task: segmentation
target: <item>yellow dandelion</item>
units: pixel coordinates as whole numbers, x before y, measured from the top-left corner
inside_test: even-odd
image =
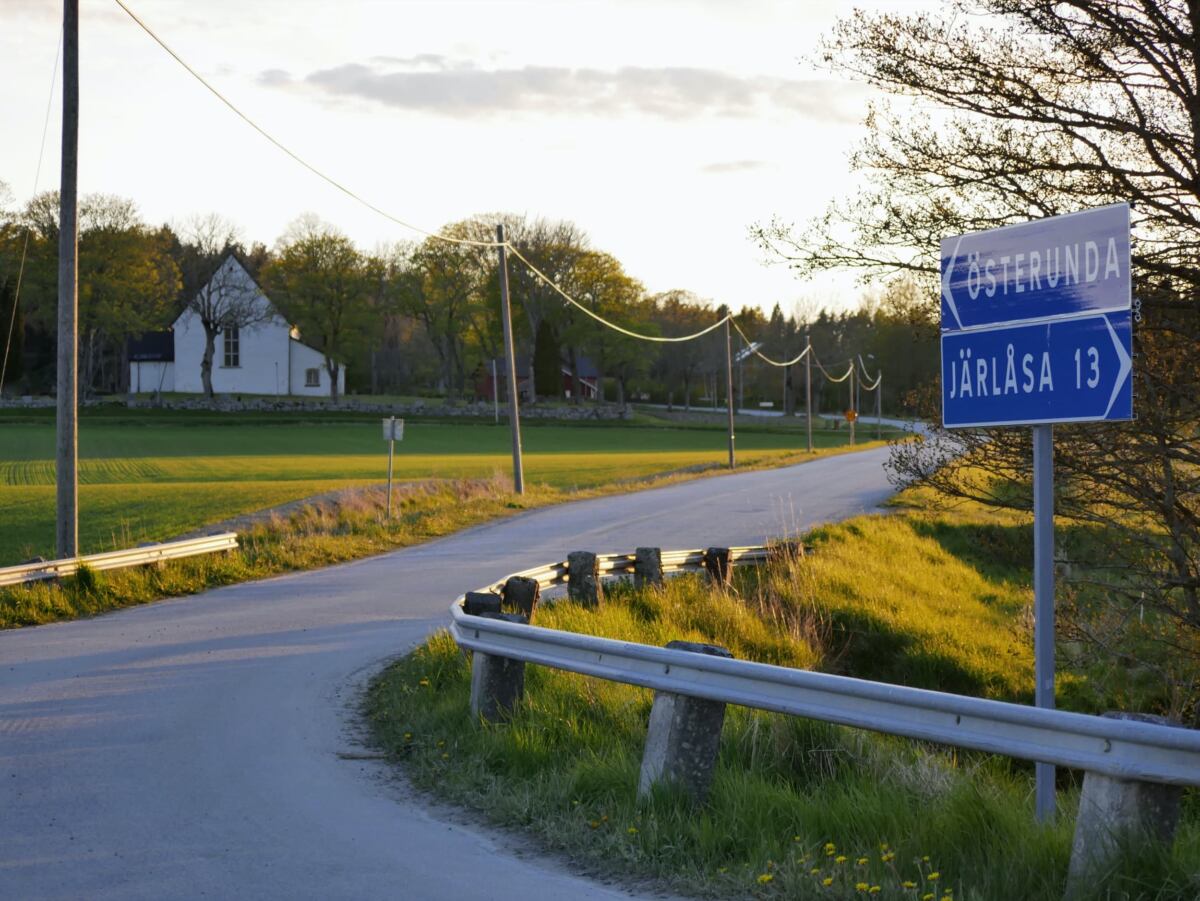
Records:
[[[926,863],[930,863],[930,858],[927,854],[921,858],[922,862]]]
[[[431,683],[428,678],[423,678],[419,680],[419,686],[424,687],[429,687]]]
[[[801,842],[803,838],[799,835],[794,835],[793,837],[793,841],[796,842]]]
[[[861,857],[857,859],[856,864],[859,866],[866,866],[869,862],[867,857]]]
[[[910,880],[906,880],[902,882],[902,887],[906,889],[913,889],[917,887],[916,883]]]
[[[922,896],[922,901],[935,901],[935,897],[934,893],[927,893]]]
[[[824,849],[825,853],[828,857],[834,855],[836,851],[836,847],[832,842],[824,844]]]
[[[407,741],[411,741],[413,736],[411,732],[407,732],[405,733],[404,734],[404,740]]]
[[[848,858],[844,855],[838,855],[835,859],[835,863],[842,864],[846,862]]]
[[[887,851],[889,847],[888,843],[882,842],[879,846],[880,851]]]
[[[638,830],[636,826],[631,826],[627,830],[627,834],[634,835],[638,834]]]
[[[937,881],[940,877],[940,872],[935,871],[928,874],[927,879],[930,881]]]
[[[881,855],[881,862],[888,863],[895,859],[895,852],[890,852],[890,851]]]
[[[857,882],[855,886],[856,891],[862,892],[866,892],[869,888],[868,883],[864,882]]]
[[[881,885],[872,885],[869,890],[869,894],[878,894],[881,890]]]
[[[816,876],[820,875],[821,871],[821,867],[813,867],[810,871],[810,875]]]
[[[822,886],[828,887],[832,885],[833,881],[833,877],[827,877],[822,880]]]
[[[441,754],[441,759],[445,760],[449,759],[450,754],[446,753]]]
[[[766,884],[771,882],[774,878],[772,874],[768,873],[762,873],[757,878],[757,882],[760,884]]]

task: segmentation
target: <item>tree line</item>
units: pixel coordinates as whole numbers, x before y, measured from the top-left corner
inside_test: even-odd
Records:
[[[81,199],[79,249],[79,379],[85,396],[128,391],[128,338],[167,327],[190,306],[205,329],[202,382],[209,395],[216,340],[224,328],[254,326],[262,311],[239,285],[221,276],[221,261],[233,253],[304,340],[322,352],[331,376],[345,365],[347,391],[374,394],[437,394],[453,400],[476,398],[493,361],[504,371],[496,249],[434,238],[360,250],[343,232],[309,214],[296,219],[273,245],[243,242],[233,224],[217,215],[195,216],[176,226],[146,224],[132,200],[94,193]],[[583,379],[599,387],[594,400],[624,404],[636,398],[687,408],[724,399],[725,337],[720,329],[693,341],[667,344],[644,342],[608,328],[566,301],[515,254],[509,260],[516,352],[529,396],[581,400]],[[683,289],[651,293],[613,255],[593,247],[586,233],[574,223],[502,214],[449,223],[441,232],[446,237],[487,243],[503,223],[509,243],[555,284],[597,315],[636,334],[671,337],[693,334],[725,315],[727,308]],[[734,315],[739,326],[769,357],[792,358],[804,345],[806,328],[822,362],[837,376],[852,357],[862,356],[867,369],[887,371],[884,406],[891,410],[936,370],[936,351],[928,322],[916,322],[912,285],[900,282],[853,312],[786,315],[778,304],[769,314],[748,305]],[[58,195],[46,191],[19,208],[6,204],[0,214],[0,322],[14,324],[4,379],[6,393],[53,392],[57,292]],[[782,372],[751,356],[738,365],[737,395],[747,405],[767,403],[793,411],[803,404],[803,363]],[[847,386],[830,384],[814,369],[815,407],[842,411],[850,404]],[[23,253],[26,257],[16,314],[17,280]]]

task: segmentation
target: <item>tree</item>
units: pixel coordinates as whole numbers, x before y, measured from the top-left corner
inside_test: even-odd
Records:
[[[1052,4],[1031,0],[955,1],[943,13],[902,16],[857,13],[840,24],[825,45],[825,62],[904,100],[872,109],[868,137],[853,160],[868,180],[866,188],[799,233],[778,220],[755,230],[760,242],[804,273],[851,266],[877,275],[908,271],[930,299],[937,298],[938,240],[942,237],[1123,200],[1132,205],[1134,283],[1143,319],[1135,334],[1137,422],[1056,428],[1057,513],[1065,519],[1093,526],[1095,541],[1067,551],[1080,577],[1065,595],[1068,633],[1111,663],[1158,670],[1166,709],[1196,719],[1200,690],[1200,447],[1195,440],[1200,400],[1200,309],[1200,52],[1200,8],[1181,1],[1139,4],[1081,0]],[[931,483],[949,494],[1020,506],[1029,502],[1002,485],[1026,479],[1031,451],[1025,429],[935,432],[928,441],[899,447],[891,460],[897,480]],[[984,464],[996,478],[988,485],[969,478],[967,463]]]
[[[237,227],[228,220],[215,213],[191,217],[182,228],[184,241],[177,250],[185,295],[185,306],[192,311],[200,322],[205,334],[205,345],[201,360],[201,375],[204,394],[213,398],[212,371],[217,336],[227,329],[244,329],[268,320],[274,315],[270,305],[263,302],[259,288],[240,266],[229,265],[229,258],[240,253]]]
[[[330,398],[338,399],[338,373],[343,363],[363,343],[375,318],[367,300],[376,280],[369,260],[359,253],[350,239],[331,226],[310,215],[296,220],[282,238],[273,259],[264,271],[264,277],[279,305],[307,339],[315,342],[322,352],[330,383]]]

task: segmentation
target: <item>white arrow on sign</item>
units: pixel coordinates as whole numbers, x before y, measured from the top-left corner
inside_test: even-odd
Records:
[[[1122,386],[1131,371],[1132,365],[1131,358],[1125,349],[1107,315],[1104,319],[1120,362],[1120,369],[1115,381],[1109,403],[1105,412],[1105,419],[1109,415]]]
[[[950,287],[950,282],[954,266],[964,236],[959,236],[950,259],[950,263],[944,269],[941,280],[942,296],[950,309],[960,329],[963,328]]]

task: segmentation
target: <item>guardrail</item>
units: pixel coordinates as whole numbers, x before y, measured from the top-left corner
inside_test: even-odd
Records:
[[[1117,714],[1103,717],[1040,708],[727,658],[720,649],[656,647],[543,628],[506,618],[468,614],[463,607],[464,596],[453,603],[450,631],[460,646],[492,660],[527,662],[653,689],[666,698],[718,705],[717,735],[726,703],[799,716],[857,728],[1084,770],[1086,774],[1071,865],[1072,881],[1080,883],[1118,849],[1122,829],[1148,830],[1162,838],[1172,837],[1178,813],[1178,790],[1166,786],[1200,786],[1200,733],[1151,717]],[[695,570],[705,566],[706,552],[695,550],[661,553],[663,573]],[[569,580],[571,567],[566,561],[515,573],[546,588]],[[634,572],[634,554],[596,556],[596,568],[601,574],[618,575]],[[730,548],[731,564],[757,563],[769,558],[772,548]],[[476,709],[477,682],[488,677],[476,656],[471,706]],[[647,755],[670,738],[647,739]],[[523,690],[523,668],[518,689],[506,691],[510,701]],[[485,588],[485,592],[502,590],[507,578]],[[693,736],[679,746],[703,744],[703,737]],[[651,714],[651,733],[655,731],[656,713]],[[643,788],[648,772],[643,758]],[[710,741],[714,761],[717,743]]]
[[[0,568],[0,587],[60,578],[75,574],[82,564],[96,571],[155,564],[171,560],[210,553],[232,551],[238,547],[237,532],[225,532],[199,538],[152,544],[136,548],[50,561],[41,561]]]

